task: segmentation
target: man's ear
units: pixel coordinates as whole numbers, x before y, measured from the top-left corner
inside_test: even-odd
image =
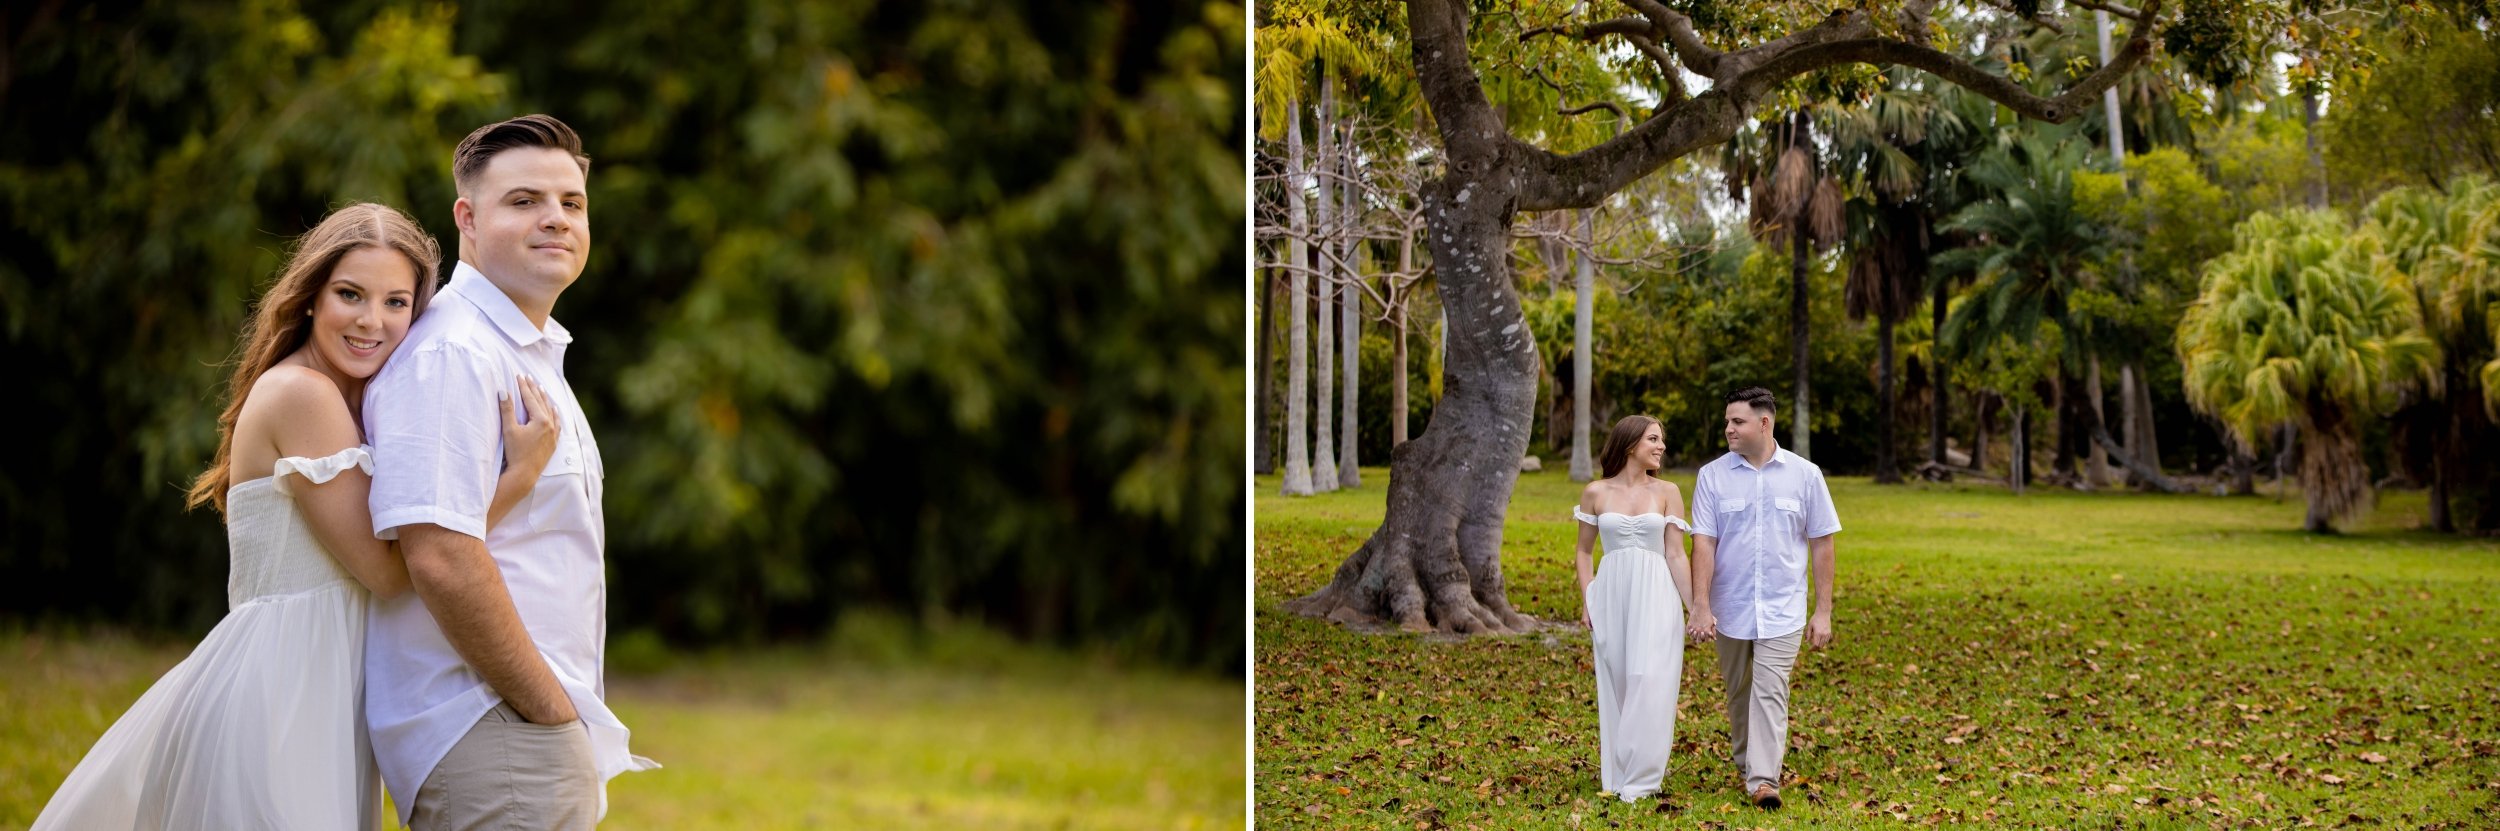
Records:
[[[474,210],[468,199],[464,196],[456,199],[453,208],[453,213],[456,227],[465,237],[474,231]]]

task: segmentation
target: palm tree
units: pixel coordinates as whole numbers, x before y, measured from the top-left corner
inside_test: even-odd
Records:
[[[2112,230],[2086,217],[2074,197],[2073,174],[2089,165],[2090,145],[2067,130],[2035,130],[2013,137],[1980,158],[1968,176],[1989,195],[1960,210],[1940,228],[1973,235],[1974,245],[1948,252],[1935,259],[1940,272],[1976,274],[1971,301],[1957,305],[1949,316],[1941,340],[1958,360],[2006,336],[2026,344],[2043,321],[2056,322],[2060,336],[2058,390],[2079,391],[2081,373],[2094,364],[2096,317],[2077,302],[2085,294],[2117,291],[2096,269],[2115,250]],[[2070,394],[2060,409],[2058,468],[2071,472],[2075,442],[2095,442],[2155,487],[2173,491],[2184,489],[2123,451],[2096,419],[2085,420],[2093,411]]]
[[[2207,265],[2199,299],[2189,308],[2176,337],[2190,405],[2220,420],[2235,443],[2251,449],[2281,428],[2292,427],[2303,437],[2297,475],[2308,505],[2305,529],[2330,534],[2333,521],[2352,515],[2369,496],[2368,470],[2359,450],[2359,420],[2394,408],[2400,391],[2436,379],[2437,347],[2420,332],[2420,315],[2408,286],[2374,235],[2355,235],[2340,217],[2323,209],[2257,214],[2239,226],[2234,249]]]
[[[1949,177],[1973,129],[1932,90],[1895,83],[1862,104],[1831,103],[1817,106],[1817,117],[1833,141],[1833,168],[1853,181],[1845,209],[1850,262],[1845,290],[1846,312],[1853,321],[1873,316],[1879,329],[1878,388],[1881,409],[1875,476],[1877,484],[1901,481],[1894,456],[1897,401],[1894,367],[1894,325],[1914,311],[1926,286],[1931,256],[1941,247],[1932,227],[1957,202]],[[1931,455],[1941,456],[1941,428],[1931,438]],[[1944,400],[1939,389],[1938,413]]]
[[[2484,425],[2473,422],[2500,409],[2500,373],[2500,296],[2500,186],[2477,176],[2449,186],[2447,193],[2416,187],[2399,188],[2376,199],[2365,212],[2362,235],[2376,239],[2387,264],[2404,277],[2421,316],[2423,333],[2439,350],[2438,375],[2412,413],[2411,423],[2421,428],[2407,435],[2432,437],[2417,456],[2429,458],[2431,527],[2442,532],[2455,531],[2449,501],[2463,460],[2475,457],[2467,435],[2481,435]]]
[[[1752,132],[1726,144],[1720,164],[1732,196],[1750,205],[1748,226],[1757,238],[1774,247],[1784,245],[1790,249],[1793,383],[1790,451],[1810,459],[1809,424],[1808,264],[1816,253],[1829,250],[1843,238],[1844,202],[1839,180],[1819,161],[1810,111],[1802,109]]]

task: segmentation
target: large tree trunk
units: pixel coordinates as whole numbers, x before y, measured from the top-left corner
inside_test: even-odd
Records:
[[[1931,399],[1934,403],[1930,411],[1929,459],[1933,464],[1942,465],[1946,463],[1946,434],[1948,427],[1949,378],[1943,355],[1944,350],[1937,341],[1945,330],[1945,318],[1948,302],[1947,293],[1941,284],[1932,291],[1931,306],[1932,331],[1929,364],[1933,375]],[[1972,469],[1984,470],[1982,450],[1975,446],[1970,456]]]
[[[1508,603],[1499,561],[1504,519],[1530,432],[1540,357],[1507,271],[1515,181],[1498,151],[1481,155],[1451,154],[1449,174],[1424,187],[1431,252],[1443,278],[1435,282],[1448,323],[1442,396],[1424,432],[1392,453],[1386,517],[1371,537],[1341,564],[1326,587],[1285,605],[1289,611],[1360,627],[1387,623],[1411,631],[1502,633],[1526,631],[1535,625]]]
[[[1588,252],[1582,252],[1576,259],[1573,372],[1573,418],[1569,475],[1572,482],[1587,482],[1595,477],[1591,456],[1591,402],[1593,287],[1593,264]],[[1583,234],[1589,238],[1583,241],[1593,246],[1592,211],[1582,210],[1579,214]]]
[[[1281,487],[1284,496],[1313,494],[1308,444],[1310,395],[1309,384],[1309,255],[1307,244],[1309,229],[1302,186],[1305,175],[1300,113],[1297,104],[1293,117],[1287,119],[1287,163],[1288,245],[1290,281],[1289,295],[1287,413],[1285,470]]]
[[[1273,269],[1261,269],[1256,348],[1257,403],[1254,421],[1254,473],[1258,475],[1272,475],[1276,469],[1277,451],[1273,427],[1274,401],[1277,391],[1274,377],[1274,322],[1278,280]]]
[[[1808,398],[1810,378],[1808,333],[1809,327],[1807,270],[1811,252],[1809,236],[1803,227],[1793,227],[1788,231],[1792,244],[1791,327],[1793,372],[1791,437],[1789,450],[1801,457],[1811,460],[1809,404]],[[1800,216],[1791,220],[1801,226],[1805,220],[1800,211]]]
[[[2298,475],[2307,509],[2303,529],[2313,533],[2334,533],[2333,522],[2357,514],[2371,497],[2368,468],[2361,452],[2356,427],[2348,414],[2329,406],[2313,405],[2308,408],[2309,429],[2304,432],[2298,455]]]
[[[1877,315],[1879,356],[1878,361],[1878,388],[1881,410],[1874,482],[1880,484],[1896,484],[1901,482],[1894,456],[1895,438],[1895,421],[1897,405],[1893,364],[1894,359],[1893,322],[1888,316]]]

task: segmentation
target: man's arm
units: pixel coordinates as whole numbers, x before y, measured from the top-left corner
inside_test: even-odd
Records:
[[[412,586],[462,660],[485,680],[491,688],[525,718],[538,724],[563,724],[578,720],[577,710],[532,642],[497,568],[481,539],[430,524],[400,526],[400,537]]]
[[[1831,613],[1834,600],[1834,572],[1836,556],[1836,535],[1827,535],[1808,539],[1810,568],[1814,594],[1814,608],[1808,624],[1808,643],[1817,648],[1827,647],[1832,641]]]

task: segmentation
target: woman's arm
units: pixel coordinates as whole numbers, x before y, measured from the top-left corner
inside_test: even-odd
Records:
[[[1690,612],[1693,608],[1692,574],[1685,550],[1685,533],[1680,527],[1670,524],[1666,532],[1666,556],[1675,590],[1684,609]],[[1684,516],[1684,507],[1679,488],[1670,481],[1666,487],[1663,511],[1666,516],[1680,518]]]
[[[1582,608],[1582,621],[1584,629],[1594,628],[1586,606],[1587,588],[1593,580],[1594,567],[1592,554],[1598,535],[1598,528],[1591,523],[1580,521],[1575,517],[1575,523],[1579,528],[1575,548],[1575,563],[1578,593]],[[1597,511],[1593,482],[1590,487],[1585,489],[1578,506],[1579,512],[1594,515]]]
[[[322,459],[359,446],[360,433],[340,390],[329,378],[307,367],[281,366],[266,372],[254,385],[237,423],[236,440],[267,441],[277,456]],[[370,474],[352,465],[322,484],[300,474],[288,474],[293,481],[274,482],[292,494],[317,542],[357,581],[378,598],[390,599],[409,590],[406,568],[396,548],[374,537],[369,510]],[[264,471],[242,471],[246,475]]]

